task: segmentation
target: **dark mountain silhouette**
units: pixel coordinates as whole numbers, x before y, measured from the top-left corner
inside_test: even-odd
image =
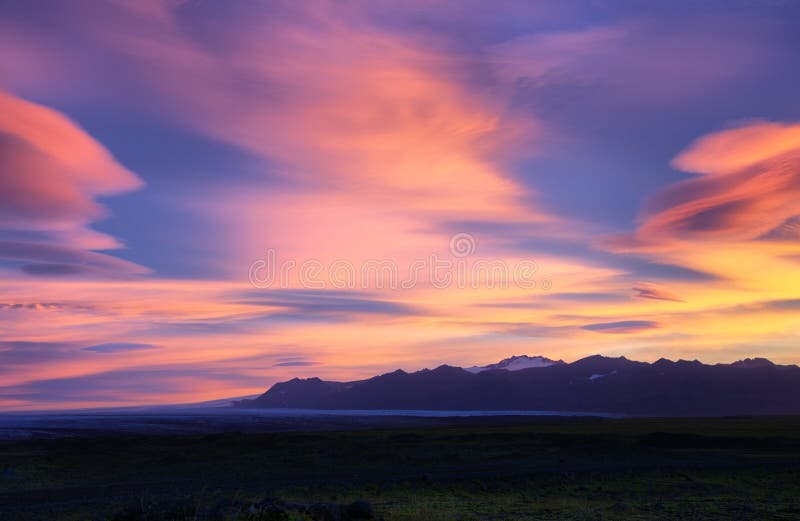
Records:
[[[760,358],[743,360],[729,364],[708,365],[695,361],[661,359],[653,363],[636,362],[623,357],[613,358],[595,355],[569,363],[547,361],[543,366],[517,370],[486,368],[476,372],[445,365],[412,373],[399,370],[364,380],[348,382],[327,382],[318,378],[296,379],[276,384],[261,396],[236,403],[239,407],[262,408],[465,410],[529,410],[670,416],[800,414],[800,369],[797,365],[781,366]]]

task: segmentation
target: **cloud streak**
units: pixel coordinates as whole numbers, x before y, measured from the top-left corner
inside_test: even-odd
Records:
[[[653,321],[641,320],[628,320],[623,321],[589,324],[581,327],[586,330],[600,333],[617,334],[624,334],[645,331],[658,328],[659,324]]]
[[[158,347],[151,344],[122,342],[113,342],[109,343],[99,344],[82,348],[82,350],[100,353],[110,353],[154,349]]]

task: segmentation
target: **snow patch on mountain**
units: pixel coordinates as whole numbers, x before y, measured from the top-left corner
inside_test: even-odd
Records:
[[[564,361],[555,361],[542,356],[536,356],[520,355],[507,358],[497,363],[484,366],[474,366],[464,369],[472,373],[479,373],[488,370],[497,370],[499,369],[511,371],[516,371],[526,369],[548,367],[560,363]]]
[[[617,370],[614,370],[609,373],[601,374],[593,374],[587,378],[591,381],[594,381],[598,379],[613,375],[617,373]]]

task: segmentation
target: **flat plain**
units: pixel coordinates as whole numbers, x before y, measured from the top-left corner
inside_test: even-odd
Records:
[[[300,510],[284,514],[264,506],[285,503],[346,503],[359,499],[372,503],[376,516],[386,520],[649,519],[800,519],[800,417],[771,417],[699,419],[501,418],[465,419],[434,425],[410,423],[405,427],[350,429],[338,423],[333,430],[255,433],[237,432],[183,435],[99,434],[50,439],[7,440],[0,442],[0,520],[230,520],[312,519]]]

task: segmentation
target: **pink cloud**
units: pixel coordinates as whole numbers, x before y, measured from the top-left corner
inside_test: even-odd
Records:
[[[141,180],[118,163],[104,148],[69,119],[54,110],[29,102],[0,91],[0,202],[1,230],[13,233],[36,233],[35,241],[17,239],[1,242],[0,255],[5,259],[32,261],[28,272],[33,274],[86,272],[95,268],[117,270],[130,273],[144,271],[140,266],[86,250],[117,248],[121,246],[114,238],[87,228],[90,223],[104,216],[104,208],[96,201],[96,197],[119,194],[141,187]]]
[[[800,124],[791,124],[762,121],[753,121],[741,126],[710,134],[697,139],[686,149],[673,159],[672,164],[675,168],[687,172],[708,175],[721,175],[733,173],[800,148]]]
[[[20,227],[35,229],[63,229],[83,224],[102,215],[102,209],[94,200],[95,196],[113,195],[139,188],[142,184],[138,177],[117,163],[105,149],[67,118],[52,110],[0,92],[0,126],[3,166],[1,179],[4,217]]]
[[[179,28],[169,16],[136,17],[136,30],[115,20],[86,29],[95,39],[124,58],[138,74],[136,80],[158,95],[153,98],[185,125],[221,141],[236,145],[269,162],[270,172],[290,181],[285,187],[256,189],[236,186],[197,196],[186,203],[189,209],[210,214],[231,231],[224,239],[229,256],[220,261],[239,276],[244,266],[272,246],[291,256],[346,255],[349,259],[398,253],[429,254],[433,245],[446,245],[450,237],[436,229],[440,223],[469,219],[524,223],[556,223],[558,219],[530,203],[533,195],[493,159],[513,147],[515,155],[533,155],[541,129],[535,120],[523,120],[508,112],[504,100],[473,91],[463,80],[460,61],[435,43],[372,28],[358,13],[324,5],[302,8],[305,23],[274,23],[274,17],[257,10],[234,26],[220,25],[209,28],[218,44],[212,49]]]

